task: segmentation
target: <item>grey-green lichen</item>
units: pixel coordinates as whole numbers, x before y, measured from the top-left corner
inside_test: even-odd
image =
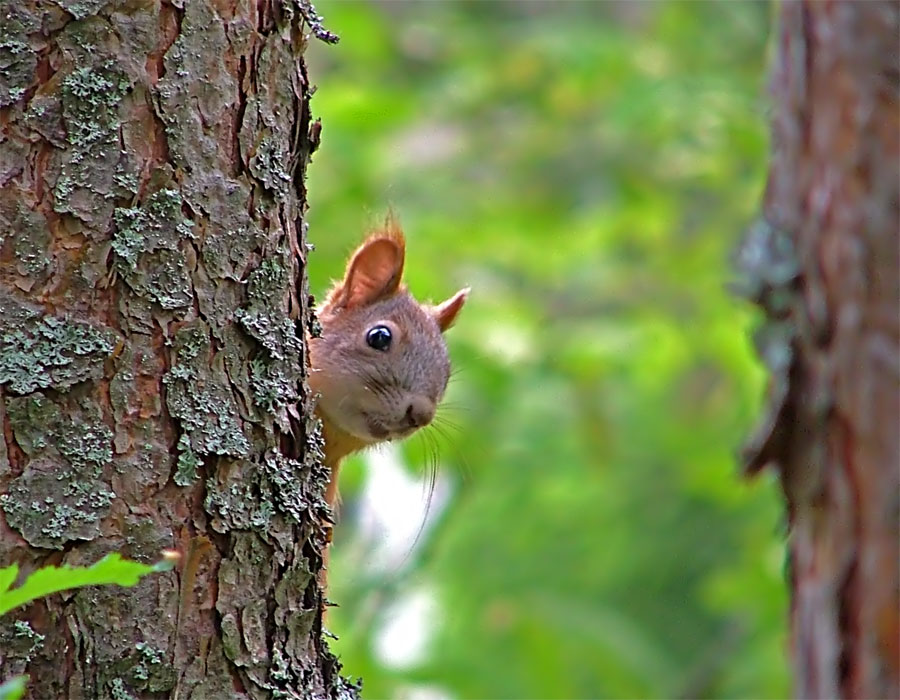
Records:
[[[10,615],[0,621],[0,667],[5,678],[24,671],[35,655],[44,648],[45,636],[35,631],[27,621],[11,619]]]
[[[64,123],[68,145],[54,189],[54,209],[60,213],[70,213],[89,223],[100,224],[105,218],[104,211],[98,219],[97,203],[115,196],[114,178],[121,151],[118,138],[120,122],[118,106],[130,85],[128,78],[111,59],[95,65],[87,65],[75,68],[63,79],[61,88]]]
[[[14,393],[24,394],[43,388],[66,389],[79,382],[99,376],[105,360],[115,348],[117,336],[113,331],[84,322],[46,314],[0,291],[0,383],[5,385]]]
[[[115,213],[116,231],[113,238],[112,247],[123,263],[120,267],[124,269],[135,269],[141,254],[161,249],[177,250],[179,241],[184,238],[193,238],[192,222],[185,218],[181,210],[182,198],[177,190],[165,188],[152,194],[142,206],[130,208],[116,208]]]
[[[27,621],[17,620],[13,624],[14,634],[17,639],[22,641],[27,649],[24,654],[26,662],[30,661],[32,655],[42,647],[45,639],[45,635],[35,632]]]
[[[62,80],[62,93],[68,144],[80,149],[86,149],[94,145],[112,143],[120,122],[117,107],[130,85],[128,80],[113,61],[105,61],[101,65],[77,67]]]
[[[279,332],[283,318],[278,312],[281,305],[273,302],[285,294],[287,285],[288,275],[286,268],[280,260],[268,258],[248,277],[247,288],[248,306],[235,314],[243,327],[264,346],[275,359],[281,359],[284,355],[285,339]],[[295,348],[300,344],[292,343]]]
[[[246,457],[250,452],[250,445],[241,428],[238,409],[229,388],[230,383],[218,355],[211,361],[209,330],[200,320],[179,329],[174,336],[172,366],[162,380],[167,389],[166,401],[170,414],[179,421],[188,442],[178,442],[183,446],[189,446],[193,453],[200,456],[211,455]]]
[[[207,480],[207,494],[204,507],[211,516],[211,525],[214,530],[221,532],[232,530],[253,530],[269,534],[273,531],[272,522],[276,518],[295,524],[303,523],[311,510],[320,511],[326,507],[318,491],[313,493],[305,472],[307,468],[303,463],[286,457],[276,450],[269,450],[260,463],[240,459],[224,468],[219,468],[214,477]]]
[[[299,109],[293,92],[296,75],[293,58],[285,43],[280,41],[267,41],[260,52],[258,73],[266,78],[260,81],[257,90],[248,96],[244,119],[239,136],[243,158],[249,159],[248,168],[261,184],[280,198],[292,187],[294,169],[298,163],[290,157],[294,147],[294,137],[290,128],[290,122],[280,115],[286,109]]]
[[[290,169],[290,162],[287,158],[289,144],[273,135],[269,135],[260,140],[250,164],[251,171],[260,179],[267,188],[277,192],[291,186],[292,180]]]
[[[274,647],[272,661],[270,672],[271,678],[277,682],[288,684],[294,679],[290,669],[290,662],[281,652],[280,647]]]
[[[265,410],[271,411],[289,404],[296,402],[297,386],[296,378],[290,373],[283,372],[278,365],[268,360],[258,357],[250,362],[250,384],[256,405]]]
[[[10,236],[13,253],[17,261],[16,270],[22,278],[19,282],[20,287],[25,290],[38,281],[49,271],[51,260],[49,252],[51,237],[46,220],[42,214],[29,208],[21,200],[8,195],[1,195],[0,200],[0,246],[6,236]]]
[[[180,486],[187,486],[193,483],[198,477],[198,471],[201,461],[191,448],[187,434],[182,434],[177,444],[178,456],[176,464],[176,470],[173,479],[176,484]]]
[[[267,480],[261,478],[256,464],[240,461],[229,468],[227,477],[221,469],[216,477],[207,481],[207,493],[204,505],[207,512],[212,516],[211,525],[216,531],[225,532],[232,530],[252,530],[265,532],[269,529],[272,519],[276,514],[271,487]]]
[[[302,485],[307,483],[307,478],[303,472],[305,468],[303,463],[286,457],[279,452],[272,450],[264,458],[263,465],[263,473],[271,485],[275,500],[280,510],[296,523],[300,524],[310,504],[310,495],[303,492]]]
[[[125,170],[125,161],[120,161],[117,165],[116,171],[114,175],[114,181],[117,186],[123,190],[133,193],[137,193],[140,183],[139,174],[133,171]]]
[[[22,275],[31,278],[37,277],[43,274],[50,264],[50,259],[47,254],[47,248],[50,242],[49,230],[37,228],[41,234],[33,236],[23,235],[20,231],[15,239],[14,248],[14,253],[19,263],[19,270]]]
[[[167,310],[189,306],[192,299],[192,286],[183,255],[179,249],[182,240],[193,237],[192,222],[183,215],[181,194],[176,190],[165,188],[153,193],[140,207],[118,208],[113,212],[116,229],[111,246],[117,255],[117,268],[130,288],[138,295],[148,297]]]
[[[1,0],[0,5],[0,107],[5,107],[14,103],[21,99],[32,82],[37,64],[37,57],[28,40],[28,35],[41,30],[40,18],[30,13],[26,5],[16,0]]]
[[[135,687],[152,691],[162,691],[171,689],[174,685],[175,675],[172,666],[168,663],[165,651],[145,642],[138,642],[135,646],[136,654],[131,658],[134,664],[131,669],[132,676]]]
[[[69,540],[91,540],[99,534],[99,522],[106,514],[115,495],[102,477],[103,468],[112,461],[112,431],[104,424],[98,407],[89,401],[57,403],[39,392],[27,396],[6,398],[6,409],[16,442],[29,459],[22,474],[11,482],[6,493],[0,496],[0,506],[4,510],[8,524],[19,532],[33,546],[61,549]]]
[[[131,172],[134,168],[122,146],[122,124],[121,104],[131,88],[133,81],[139,74],[132,57],[122,55],[120,44],[116,42],[108,19],[97,14],[78,21],[69,22],[56,36],[63,61],[57,70],[60,77],[59,96],[61,100],[62,122],[65,133],[64,148],[52,152],[47,171],[47,180],[52,186],[54,211],[65,214],[72,214],[94,231],[106,231],[109,227],[116,197],[127,196],[131,193],[116,182],[116,175],[122,172]]]
[[[80,20],[95,14],[105,5],[108,3],[108,0],[53,0],[56,4],[71,14],[76,20]]]
[[[128,692],[124,680],[116,676],[109,682],[110,694],[113,700],[136,700],[135,696]]]
[[[248,301],[245,307],[236,311],[234,317],[246,331],[261,344],[264,351],[250,362],[251,388],[255,404],[266,411],[274,411],[297,402],[299,398],[300,369],[303,359],[303,346],[296,324],[281,311],[282,305],[276,301],[287,296],[288,273],[283,263],[277,259],[266,259],[249,277],[247,292]]]
[[[39,392],[23,397],[7,397],[6,409],[16,442],[27,456],[35,456],[45,449],[53,449],[65,457],[72,467],[84,475],[96,478],[103,467],[112,460],[111,440],[112,433],[102,420],[100,409],[88,400],[72,401],[60,404]]]

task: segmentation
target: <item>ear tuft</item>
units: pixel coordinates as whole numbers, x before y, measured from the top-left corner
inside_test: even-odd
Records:
[[[384,229],[374,234],[361,244],[350,258],[343,281],[333,288],[326,301],[327,305],[342,308],[351,308],[369,305],[396,292],[401,284],[405,254],[405,242],[402,232],[394,220],[389,218]]]
[[[436,306],[432,310],[432,314],[437,322],[442,332],[445,331],[453,325],[469,294],[470,288],[467,287],[460,290],[453,296]]]

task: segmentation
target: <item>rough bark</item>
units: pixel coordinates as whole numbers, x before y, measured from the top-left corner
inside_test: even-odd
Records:
[[[146,578],[136,588],[93,587],[38,602],[0,621],[0,667],[4,676],[27,672],[33,698],[204,698],[333,697],[354,695],[322,640],[322,600],[317,578],[330,515],[321,495],[327,480],[305,380],[304,330],[310,319],[305,275],[304,172],[318,132],[309,130],[309,88],[302,56],[310,24],[327,39],[310,7],[297,0],[0,0],[0,565],[18,562],[24,574],[46,563],[91,564],[111,550],[150,563],[166,548],[183,552],[179,570]]]
[[[765,202],[765,216],[747,238],[742,253],[755,295],[769,315],[760,337],[761,353],[772,370],[770,416],[747,450],[747,466],[752,472],[772,462],[778,467],[788,509],[793,663],[798,697],[895,698],[900,696],[900,587],[900,427],[900,299],[898,229],[900,222],[900,125],[898,121],[900,6],[895,2],[782,2],[772,85],[774,101],[773,154]]]

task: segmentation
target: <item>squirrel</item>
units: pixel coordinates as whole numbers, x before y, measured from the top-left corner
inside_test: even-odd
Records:
[[[371,234],[350,256],[343,279],[333,284],[323,304],[316,310],[322,330],[320,337],[309,337],[310,373],[309,386],[319,394],[316,411],[323,428],[325,463],[332,475],[324,497],[333,509],[338,498],[337,482],[341,461],[348,455],[378,443],[405,438],[431,423],[450,377],[450,362],[443,332],[451,328],[464,304],[470,289],[463,288],[441,303],[433,306],[419,303],[402,283],[405,254],[405,238],[397,222],[389,216],[383,228]]]

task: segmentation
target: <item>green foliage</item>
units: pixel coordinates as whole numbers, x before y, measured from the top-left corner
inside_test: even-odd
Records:
[[[21,675],[12,678],[0,684],[0,700],[18,700],[23,697],[25,690],[25,685],[27,680],[27,676]]]
[[[49,566],[36,570],[18,587],[11,588],[19,573],[19,568],[16,564],[0,569],[0,615],[43,596],[69,589],[92,585],[115,584],[128,587],[135,586],[143,576],[154,572],[170,570],[173,565],[166,559],[154,565],[147,565],[124,559],[117,553],[110,553],[90,567]]]
[[[761,201],[767,155],[764,82],[768,5],[755,2],[701,3],[323,3],[317,5],[342,43],[312,48],[313,112],[323,120],[323,141],[309,173],[312,287],[320,294],[341,271],[346,254],[389,205],[395,208],[408,235],[407,281],[416,295],[439,300],[469,283],[471,299],[449,338],[456,373],[433,436],[410,440],[403,452],[412,469],[423,470],[437,438],[441,470],[454,489],[436,527],[424,533],[409,559],[386,572],[371,571],[372,543],[363,539],[365,525],[357,516],[364,477],[358,462],[347,466],[342,483],[344,507],[329,579],[329,595],[341,605],[328,615],[348,673],[363,676],[365,697],[405,697],[420,691],[440,697],[784,697],[788,692],[780,501],[772,482],[742,483],[734,456],[757,411],[765,380],[749,341],[753,311],[729,294],[731,251]],[[414,660],[392,661],[382,652],[385,630],[397,607],[423,596],[432,600],[428,632]]]

